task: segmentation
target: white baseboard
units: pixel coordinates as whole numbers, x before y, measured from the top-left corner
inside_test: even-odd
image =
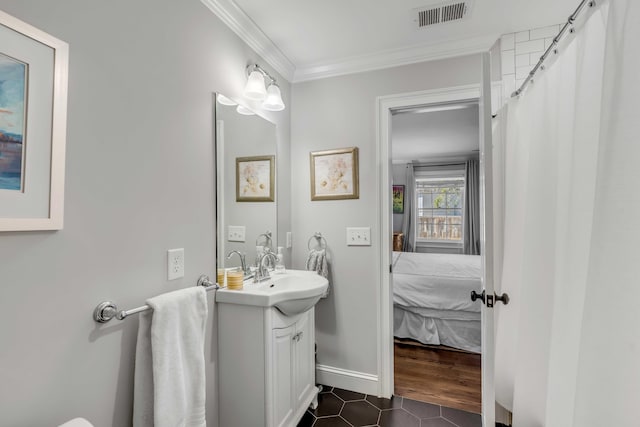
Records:
[[[341,369],[329,366],[316,364],[316,383],[366,394],[378,395],[378,376],[366,373]]]
[[[505,425],[510,426],[512,425],[512,416],[511,412],[506,409],[496,402],[495,409],[495,419],[496,423],[501,423]]]

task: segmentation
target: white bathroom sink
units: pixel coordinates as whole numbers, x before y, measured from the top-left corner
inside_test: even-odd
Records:
[[[219,289],[216,293],[216,302],[225,303],[269,307],[273,306],[286,315],[294,315],[308,310],[313,307],[326,292],[328,287],[328,280],[314,272],[299,270],[288,270],[283,274],[271,274],[271,279],[260,283],[252,283],[251,279],[244,282],[242,290],[230,290],[225,288]]]

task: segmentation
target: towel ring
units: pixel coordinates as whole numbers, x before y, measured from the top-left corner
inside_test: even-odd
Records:
[[[321,250],[322,249],[326,249],[328,245],[327,241],[322,235],[320,232],[316,232],[314,235],[309,238],[308,243],[308,250],[311,250],[311,243],[315,238],[317,241],[317,243]]]

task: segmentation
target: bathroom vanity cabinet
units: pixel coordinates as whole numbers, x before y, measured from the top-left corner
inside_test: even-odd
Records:
[[[219,427],[249,426],[254,427],[295,427],[310,404],[317,405],[317,389],[315,385],[314,326],[314,308],[295,315],[285,316],[277,308],[226,303],[218,303],[219,417]]]

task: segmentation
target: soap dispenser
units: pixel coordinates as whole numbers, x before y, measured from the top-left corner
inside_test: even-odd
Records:
[[[275,270],[274,272],[278,274],[282,274],[285,273],[285,267],[284,260],[283,247],[279,246],[277,249],[277,261],[275,266]]]

